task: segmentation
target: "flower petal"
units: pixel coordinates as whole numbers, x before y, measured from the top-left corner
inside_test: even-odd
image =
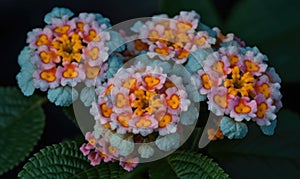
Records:
[[[21,89],[21,90],[25,96],[29,96],[33,94],[35,90],[35,88],[34,86],[32,74],[33,72],[29,70],[23,69],[22,68],[21,72],[19,72],[16,78],[17,78],[17,80],[18,84]]]
[[[245,137],[248,132],[248,128],[247,125],[241,122],[236,122],[232,119],[228,117],[224,117],[221,121],[220,126],[221,131],[222,129],[222,133],[230,139],[241,139]]]
[[[48,90],[48,94],[47,96],[50,102],[55,103],[55,105],[60,106],[69,106],[76,100],[78,96],[78,92],[70,87],[57,87],[59,88],[50,89]]]
[[[174,134],[170,134],[165,136],[164,137],[160,136],[158,138],[155,142],[155,143],[160,150],[164,151],[168,152],[166,151],[171,151],[173,149],[177,149],[179,147],[180,143],[180,137],[178,133],[172,133]]]
[[[265,135],[270,136],[274,135],[276,126],[277,126],[277,121],[276,119],[272,121],[271,120],[271,125],[267,126],[260,126],[261,131],[265,134]]]
[[[125,49],[125,41],[121,36],[120,34],[114,31],[110,30],[109,32],[110,36],[110,40],[106,43],[106,45],[109,49],[109,54],[110,54],[115,51],[121,52],[122,51]]]
[[[66,8],[63,8],[55,7],[51,12],[45,15],[44,20],[45,23],[50,24],[52,23],[52,19],[55,18],[60,18],[64,16],[72,17],[75,14],[72,11]]]
[[[84,104],[86,107],[91,106],[92,102],[93,102],[97,99],[96,98],[95,88],[91,87],[86,87],[82,89],[80,95],[80,99]]]

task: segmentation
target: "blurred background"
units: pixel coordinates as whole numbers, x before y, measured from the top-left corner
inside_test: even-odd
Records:
[[[284,108],[294,112],[300,114],[299,106],[300,100],[300,70],[299,47],[300,37],[299,33],[300,29],[300,2],[297,0],[278,0],[274,1],[268,0],[191,0],[187,1],[183,0],[153,0],[149,1],[133,0],[124,1],[122,0],[93,1],[75,0],[76,1],[62,0],[41,1],[33,0],[0,0],[0,15],[1,19],[0,24],[0,50],[1,54],[0,65],[0,86],[17,86],[15,77],[20,69],[17,63],[17,58],[19,53],[26,44],[27,32],[35,28],[42,27],[45,25],[43,21],[44,15],[50,11],[54,7],[63,7],[70,8],[76,15],[80,12],[95,12],[100,13],[111,20],[112,25],[134,18],[143,17],[148,17],[157,14],[166,13],[170,16],[176,15],[180,10],[196,10],[201,16],[201,21],[206,24],[212,27],[217,26],[225,33],[233,32],[250,46],[256,46],[265,54],[269,56],[271,66],[272,64],[283,79],[282,88]],[[263,163],[257,163],[267,156],[257,157],[261,160],[256,160],[246,155],[243,159],[238,161],[234,159],[230,160],[216,159],[224,169],[233,178],[247,178],[253,176],[261,177],[266,176],[283,177],[285,170],[279,171],[280,167],[286,163],[280,163],[280,158],[268,160]],[[60,109],[51,104],[46,104],[44,107],[46,115],[46,125],[43,136],[31,155],[35,153],[46,146],[60,142],[63,140],[73,138],[80,134],[80,130],[69,120]],[[16,178],[17,174],[22,168],[25,161],[13,170],[0,177],[3,178]],[[295,155],[294,167],[289,176],[299,176],[300,157]],[[299,145],[289,145],[290,151],[300,151]],[[247,171],[247,164],[252,169],[258,168],[256,171]],[[285,119],[279,119],[279,125],[283,124]],[[235,165],[241,164],[245,165],[244,168]],[[272,165],[274,161],[278,162],[278,165]],[[289,161],[292,158],[282,158]],[[300,136],[299,134],[289,134],[292,135]],[[297,139],[294,143],[300,143]],[[275,173],[281,174],[283,175],[275,175]],[[275,172],[273,176],[271,172]]]

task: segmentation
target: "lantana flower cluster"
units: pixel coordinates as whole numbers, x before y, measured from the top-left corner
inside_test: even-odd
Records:
[[[131,30],[136,33],[137,40],[135,42],[135,46],[136,50],[145,50],[151,58],[157,57],[165,61],[172,60],[179,64],[182,64],[186,62],[188,58],[190,53],[195,51],[200,48],[204,48],[205,49],[210,48],[212,44],[215,44],[216,39],[210,36],[207,31],[198,31],[197,29],[200,17],[196,12],[192,11],[191,12],[182,11],[180,14],[172,18],[170,18],[165,14],[152,17],[152,19],[147,21],[143,23],[139,21],[135,23]]]
[[[90,152],[89,142],[83,145],[80,150],[91,159],[91,164],[95,164],[94,155],[97,155],[96,163],[103,161],[112,161],[119,158],[120,162],[126,161],[127,170],[131,170],[135,166],[132,162],[137,162],[141,160],[151,160],[151,157],[155,156],[158,149],[161,156],[161,152],[169,152],[178,148],[187,135],[190,131],[183,131],[183,126],[192,127],[198,117],[199,110],[187,93],[184,80],[179,76],[171,71],[174,68],[181,68],[175,63],[171,64],[163,62],[159,60],[151,60],[145,55],[133,60],[130,66],[125,68],[121,68],[115,76],[109,80],[105,86],[102,86],[97,89],[98,98],[97,102],[93,102],[90,112],[94,117],[95,121],[94,132],[94,137],[98,144],[93,150],[98,151],[109,151],[112,147],[116,153],[107,153],[103,159],[103,153]],[[142,62],[140,58],[144,59]],[[128,165],[132,166],[131,169]]]
[[[220,123],[221,131],[230,138],[242,138],[246,135],[248,130],[246,125],[242,122],[254,121],[260,126],[265,134],[270,135],[274,132],[272,131],[267,131],[267,126],[271,126],[276,118],[276,114],[282,106],[281,100],[282,96],[280,92],[280,86],[281,80],[273,68],[268,67],[267,62],[268,60],[266,56],[259,52],[258,48],[245,48],[230,45],[222,47],[213,53],[207,56],[203,62],[203,69],[198,71],[200,82],[200,93],[203,95],[207,95],[209,110],[218,116],[224,116]],[[232,131],[235,129],[232,128],[233,122],[241,128],[239,131]]]
[[[78,95],[76,90],[72,90],[77,84],[82,82],[88,87],[98,85],[106,78],[105,73],[108,68],[109,49],[113,47],[110,41],[116,40],[107,29],[110,27],[109,20],[100,14],[88,13],[80,13],[78,17],[72,17],[73,13],[69,9],[61,8],[55,8],[45,16],[44,20],[47,25],[43,28],[38,28],[28,33],[27,41],[28,45],[22,51],[19,56],[19,63],[21,67],[21,71],[17,77],[19,85],[26,96],[32,95],[35,89],[39,89],[42,91],[48,91],[48,96],[49,100],[60,106],[69,106]]]
[[[130,171],[141,162],[151,161],[162,158],[178,148],[185,142],[195,127],[199,114],[199,104],[203,101],[207,102],[209,111],[221,120],[206,122],[216,123],[215,127],[207,130],[209,140],[223,139],[225,135],[228,139],[240,139],[246,136],[248,129],[247,125],[252,121],[256,123],[265,135],[273,135],[277,122],[276,113],[282,108],[280,88],[281,80],[274,68],[268,66],[268,58],[255,47],[247,47],[246,43],[231,33],[224,36],[218,27],[211,28],[200,22],[200,16],[194,11],[187,12],[183,11],[177,16],[170,18],[166,15],[160,15],[135,22],[130,29],[123,29],[118,32],[110,30],[109,20],[100,14],[82,13],[77,17],[71,18],[73,14],[70,10],[62,8],[54,8],[45,18],[46,26],[42,29],[35,29],[28,34],[27,45],[18,57],[21,70],[17,77],[19,86],[25,95],[32,95],[35,89],[48,92],[48,99],[57,105],[66,106],[72,104],[78,95],[76,87],[82,84],[80,98],[92,116],[93,127],[87,129],[82,127],[87,142],[82,145],[80,149],[88,158],[93,166],[98,165],[102,162],[113,162],[119,160],[120,164],[125,170]],[[89,119],[76,119],[81,121]]]

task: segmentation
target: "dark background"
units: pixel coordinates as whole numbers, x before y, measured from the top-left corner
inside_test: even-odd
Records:
[[[127,1],[121,0],[95,0],[91,1],[83,0],[26,0],[0,0],[0,55],[0,86],[17,86],[15,77],[20,69],[17,63],[17,57],[19,53],[26,44],[27,32],[34,28],[41,27],[45,25],[43,21],[44,15],[50,11],[54,6],[70,8],[76,15],[80,12],[96,12],[100,13],[106,17],[110,18],[112,24],[116,24],[120,22],[134,18],[143,17],[147,17],[161,13],[161,2],[158,0],[131,0]],[[65,139],[73,138],[79,135],[80,131],[71,121],[67,119],[63,112],[58,108],[50,103],[43,106],[46,114],[46,126],[41,139],[30,156],[46,146],[60,142]],[[283,101],[285,107],[299,113],[298,101],[300,101],[300,97],[299,93],[300,89],[299,83],[295,82],[283,82],[282,87],[282,92],[284,96]],[[213,0],[213,7],[217,10],[220,20],[220,27],[225,22],[231,11],[234,10],[236,4],[240,0]],[[17,174],[22,168],[25,162],[22,162],[19,166],[0,177],[3,178],[16,178]],[[281,71],[278,73],[288,73],[288,71]],[[211,25],[216,25],[212,22],[207,22]],[[206,14],[199,12],[203,17]],[[300,20],[296,16],[294,20]],[[174,5],[177,2],[174,0]],[[261,50],[265,52],[262,48]]]

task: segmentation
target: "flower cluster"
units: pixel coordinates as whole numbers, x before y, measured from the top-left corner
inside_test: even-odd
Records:
[[[28,33],[27,44],[19,56],[21,71],[17,76],[18,84],[25,95],[32,95],[35,89],[48,92],[48,99],[57,105],[66,106],[72,104],[78,95],[77,89],[71,89],[80,85],[80,98],[93,117],[93,128],[81,127],[86,135],[86,142],[80,148],[83,154],[87,156],[93,166],[98,165],[102,162],[113,162],[119,159],[121,167],[130,172],[140,162],[152,161],[163,157],[175,150],[186,141],[195,127],[199,114],[199,102],[207,101],[209,111],[222,120],[209,119],[207,124],[212,123],[217,127],[206,130],[209,140],[223,139],[225,136],[231,139],[244,138],[248,131],[246,122],[253,121],[259,125],[263,133],[267,135],[272,135],[276,126],[276,114],[282,106],[280,88],[281,80],[273,68],[267,66],[268,58],[256,48],[247,47],[244,42],[232,34],[223,35],[218,28],[210,28],[200,22],[200,16],[194,11],[189,12],[183,11],[177,16],[170,18],[165,15],[161,15],[135,22],[129,31],[131,35],[124,28],[118,32],[110,30],[109,20],[99,14],[87,13],[82,13],[77,17],[72,18],[73,14],[70,10],[62,8],[54,8],[52,12],[48,13],[43,20],[48,24],[42,29],[36,29]]]
[[[28,33],[27,44],[29,45],[24,48],[19,57],[19,63],[22,69],[17,77],[19,85],[25,95],[32,95],[35,89],[39,89],[42,91],[48,91],[48,96],[49,100],[63,106],[68,105],[72,102],[72,93],[77,97],[77,92],[70,89],[82,81],[88,87],[100,84],[106,78],[105,73],[108,67],[107,61],[109,56],[110,41],[114,40],[107,29],[110,26],[108,18],[103,18],[100,14],[86,13],[80,13],[78,17],[70,18],[74,15],[70,10],[63,8],[54,8],[51,12],[46,15],[44,21],[48,24],[43,28],[38,28]],[[65,94],[63,97],[60,93]]]
[[[118,149],[110,145],[102,139],[96,138],[95,138],[93,133],[89,132],[87,132],[85,136],[85,139],[89,142],[84,144],[80,147],[80,149],[83,154],[83,155],[87,156],[90,161],[92,166],[94,166],[99,165],[102,161],[106,163],[107,162],[114,162],[116,157],[120,156],[119,155]],[[137,166],[138,162],[138,158],[132,158],[132,159],[121,157],[123,158],[119,158],[120,164],[125,170],[130,171],[135,167]]]
[[[130,29],[137,33],[138,40],[135,41],[135,50],[143,50],[147,51],[147,54],[152,58],[156,56],[163,60],[172,60],[179,64],[182,64],[186,62],[191,52],[195,51],[200,48],[210,48],[212,44],[215,44],[215,38],[211,37],[207,31],[197,31],[198,24],[200,17],[196,12],[193,11],[189,12],[183,11],[178,15],[173,18],[170,18],[166,15],[160,15],[152,17],[152,19],[147,21],[143,23],[139,21]]]
[[[230,45],[217,49],[219,50],[207,56],[203,63],[203,69],[198,71],[200,83],[200,93],[203,95],[207,95],[209,110],[218,116],[225,116],[226,120],[222,120],[220,125],[222,132],[226,135],[230,135],[231,132],[228,125],[228,117],[237,122],[254,120],[259,126],[270,126],[272,122],[276,119],[276,114],[282,106],[281,100],[280,85],[281,80],[273,68],[269,68],[266,62],[268,61],[267,57],[260,53],[257,48],[244,48],[237,46]],[[246,132],[245,130],[244,133],[240,137],[244,136]]]
[[[181,125],[190,126],[194,124],[198,116],[197,108],[188,97],[182,77],[172,73],[172,68],[178,68],[176,64],[165,63],[159,60],[152,61],[148,59],[149,64],[145,64],[147,60],[147,56],[143,56],[144,62],[142,62],[138,59],[134,60],[133,64],[126,68],[121,68],[115,76],[108,81],[105,87],[99,87],[98,92],[98,98],[97,102],[93,102],[90,112],[94,117],[95,122],[93,139],[98,140],[99,146],[95,147],[95,151],[109,151],[109,148],[113,147],[116,155],[110,153],[103,153],[108,157],[103,161],[110,161],[117,158],[121,161],[133,161],[144,159],[149,159],[155,155],[155,147],[164,152],[168,152],[179,147],[182,136],[178,135],[184,132],[179,130]],[[99,163],[104,154],[100,152],[94,152],[90,153],[85,151],[90,151],[90,142],[86,143],[81,148],[84,154],[89,155],[92,164]],[[127,162],[126,168],[132,170]],[[196,114],[189,114],[196,111]],[[87,141],[90,141],[89,137],[87,137]],[[86,134],[90,136],[90,132]],[[95,155],[97,156],[95,161]]]

